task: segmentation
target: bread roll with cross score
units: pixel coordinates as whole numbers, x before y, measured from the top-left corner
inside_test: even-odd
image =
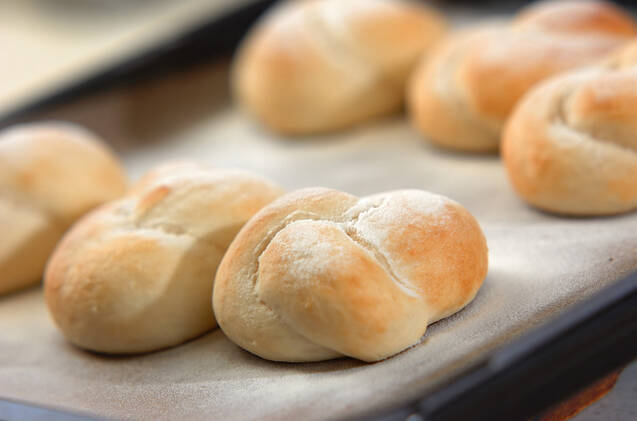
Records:
[[[494,151],[498,148],[502,126],[518,99],[537,82],[554,74],[599,60],[635,37],[637,33],[634,19],[609,2],[558,0],[543,2],[527,7],[508,24],[487,24],[457,32],[443,40],[419,66],[411,78],[408,91],[408,104],[410,120],[427,141],[446,148],[478,152]]]
[[[282,193],[280,188],[264,178],[245,171],[214,169],[190,163],[165,164],[147,174],[124,198],[107,204],[86,216],[76,224],[60,243],[47,266],[45,280],[45,297],[50,312],[57,325],[69,341],[82,348],[107,353],[134,353],[151,351],[179,344],[212,329],[216,325],[210,302],[216,269],[226,249],[242,225],[255,213]]]
[[[20,125],[5,129],[0,134],[0,295],[40,282],[47,259],[66,229],[80,216],[94,207],[124,194],[127,182],[124,170],[109,148],[90,132],[74,125],[58,122],[45,122]]]
[[[281,133],[295,135],[311,134],[344,128],[397,111],[403,105],[406,80],[415,63],[442,36],[446,25],[441,15],[420,2],[401,0],[301,0],[286,2],[270,11],[249,33],[238,52],[233,71],[233,82],[236,99],[245,109],[268,128]]]
[[[239,346],[265,359],[290,362],[317,361],[347,356],[366,361],[377,361],[393,355],[419,342],[429,324],[459,311],[474,298],[487,273],[487,247],[484,235],[474,217],[460,205],[444,197],[417,190],[394,191],[361,198],[335,190],[311,188],[287,194],[264,208],[245,225],[230,246],[219,267],[214,288],[213,305],[216,318],[223,332]]]
[[[559,75],[534,88],[521,101],[507,123],[503,138],[502,156],[511,182],[517,193],[530,204],[547,211],[577,215],[600,215],[624,212],[637,208],[637,42],[634,42],[601,64]]]

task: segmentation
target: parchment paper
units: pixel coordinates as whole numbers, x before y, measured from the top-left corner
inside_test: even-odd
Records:
[[[133,178],[163,159],[192,158],[217,166],[249,168],[270,177],[290,189],[311,186],[327,186],[362,195],[400,188],[421,188],[449,196],[466,206],[478,219],[486,234],[490,250],[490,273],[475,300],[465,310],[430,327],[421,344],[388,360],[369,365],[348,359],[308,364],[286,364],[267,362],[236,347],[217,330],[179,347],[142,356],[108,357],[84,352],[67,344],[52,324],[38,288],[0,298],[0,397],[120,419],[302,419],[307,420],[361,415],[416,396],[501,344],[550,319],[573,304],[583,300],[637,268],[637,214],[591,219],[554,217],[529,208],[514,195],[497,156],[450,154],[426,145],[400,115],[343,133],[307,139],[283,139],[263,130],[230,106],[227,90],[227,66],[223,63],[192,70],[179,76],[144,82],[140,86],[111,91],[37,117],[70,119],[89,126],[117,145]]]

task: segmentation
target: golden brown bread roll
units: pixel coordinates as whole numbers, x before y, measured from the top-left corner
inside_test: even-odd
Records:
[[[243,348],[266,359],[291,362],[316,361],[347,356],[366,361],[376,361],[393,355],[417,343],[424,333],[427,325],[456,312],[472,300],[482,283],[487,271],[487,246],[482,231],[473,216],[458,204],[444,197],[417,190],[394,191],[361,198],[330,189],[310,188],[287,194],[263,209],[248,222],[233,241],[219,267],[213,297],[213,308],[220,327],[229,338]]]
[[[409,113],[413,124],[421,132],[425,139],[443,147],[460,150],[483,152],[496,150],[499,144],[501,128],[517,100],[537,82],[556,73],[598,60],[637,35],[635,24],[631,17],[609,3],[598,1],[576,1],[562,0],[541,3],[528,7],[510,24],[492,24],[462,31],[445,39],[414,72],[408,90]]]
[[[424,5],[402,0],[299,0],[278,6],[257,24],[241,47],[234,66],[233,80],[236,97],[246,110],[271,129],[287,134],[309,134],[344,128],[369,119],[396,111],[402,106],[406,81],[409,73],[420,56],[429,49],[444,31],[445,25],[442,17]]]
[[[511,181],[518,194],[531,204],[548,211],[568,214],[585,215],[613,214],[637,208],[637,43],[633,43],[602,64],[559,75],[532,89],[519,103],[507,124],[503,136],[502,155]]]
[[[214,169],[183,163],[160,167],[145,177],[126,197],[110,203],[87,215],[72,228],[57,248],[47,266],[45,278],[45,296],[51,315],[69,341],[83,348],[108,353],[130,353],[150,351],[178,344],[201,334],[215,326],[210,300],[216,269],[226,249],[241,226],[257,211],[282,193],[280,188],[263,178],[244,171]]]
[[[47,258],[64,232],[77,218],[94,207],[124,194],[127,182],[124,172],[117,159],[109,149],[91,133],[73,125],[62,123],[41,123],[17,126],[4,130],[0,136],[0,294],[12,291],[40,281]]]

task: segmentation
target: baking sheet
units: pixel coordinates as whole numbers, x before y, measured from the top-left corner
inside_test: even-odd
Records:
[[[17,1],[0,1],[0,81],[0,117],[17,109],[118,63],[128,60],[153,47],[170,41],[192,27],[206,22],[231,10],[250,3],[255,0],[182,0],[178,1],[162,0],[21,0]]]
[[[449,154],[425,144],[400,115],[335,135],[302,139],[285,139],[264,131],[231,106],[227,85],[228,63],[218,63],[90,97],[37,117],[60,118],[83,123],[114,143],[134,179],[161,160],[192,158],[217,166],[248,168],[270,177],[290,190],[308,186],[326,186],[362,195],[400,188],[420,188],[446,195],[465,205],[480,221],[488,239],[490,263],[489,275],[475,300],[463,311],[430,327],[420,345],[382,362],[367,365],[350,359],[308,364],[270,363],[237,348],[217,330],[173,349],[140,356],[110,357],[84,352],[66,343],[48,316],[39,287],[0,298],[0,397],[120,419],[313,419],[361,415],[414,397],[475,361],[495,347],[551,319],[555,315],[637,269],[637,214],[591,219],[554,217],[529,208],[513,194],[497,156]]]

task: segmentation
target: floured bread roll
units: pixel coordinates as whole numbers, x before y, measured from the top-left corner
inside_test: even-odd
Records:
[[[446,198],[418,190],[395,191],[362,198],[333,190],[313,188],[287,194],[262,210],[250,220],[233,241],[218,270],[213,297],[213,308],[220,327],[230,339],[247,350],[266,359],[291,362],[316,361],[348,356],[366,361],[377,361],[393,355],[417,343],[424,333],[427,325],[458,311],[473,299],[487,273],[487,244],[478,223],[462,206]]]
[[[233,82],[237,99],[248,111],[269,128],[287,134],[308,134],[344,128],[369,119],[396,111],[403,105],[405,85],[409,73],[416,62],[444,32],[445,24],[442,17],[424,5],[403,0],[300,0],[286,3],[276,8],[257,24],[241,47],[234,67]]]
[[[46,302],[55,321],[69,341],[83,348],[108,353],[130,353],[150,351],[178,344],[201,334],[215,326],[210,300],[216,269],[226,249],[242,225],[255,213],[282,193],[281,189],[266,179],[244,171],[215,169],[184,163],[160,167],[142,179],[125,198],[110,203],[91,213],[78,222],[60,243],[47,266],[45,281]]]
[[[125,174],[117,159],[109,149],[90,132],[71,124],[51,123],[26,124],[7,129],[0,133],[0,294],[8,292],[39,282],[47,259],[64,232],[78,217],[98,205],[123,195],[127,184]]]
[[[637,35],[636,25],[630,16],[609,3],[598,1],[562,1],[540,2],[527,8],[509,25],[490,24],[462,31],[449,37],[436,48],[414,73],[408,91],[409,114],[414,125],[426,139],[440,146],[467,151],[493,151],[498,148],[502,126],[517,100],[537,82],[559,72],[599,60]]]
[[[637,208],[637,43],[633,43],[602,64],[557,76],[531,90],[520,102],[507,124],[503,137],[502,155],[512,184],[520,196],[533,205],[552,212],[581,215],[613,214]]]

